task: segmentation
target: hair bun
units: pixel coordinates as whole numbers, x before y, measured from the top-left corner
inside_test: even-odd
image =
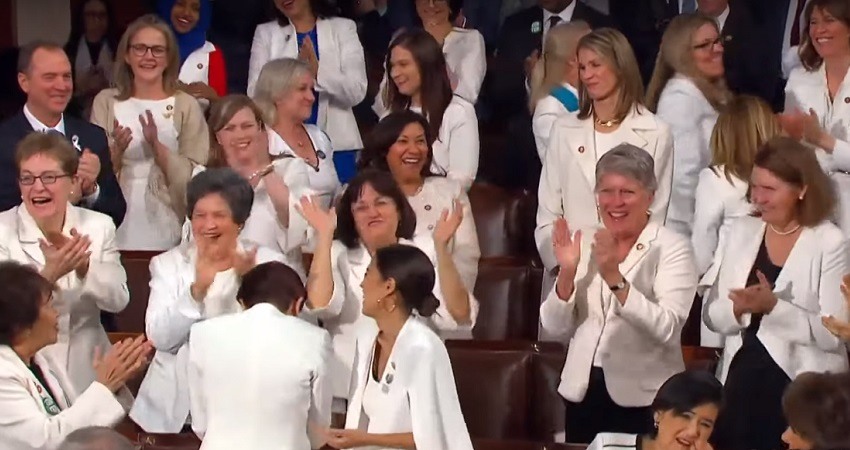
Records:
[[[423,317],[430,317],[436,312],[440,305],[440,302],[437,298],[433,293],[427,293],[423,298],[421,304],[417,309],[418,314]]]

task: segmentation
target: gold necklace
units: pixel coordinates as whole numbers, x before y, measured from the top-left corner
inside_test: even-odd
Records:
[[[597,117],[594,117],[595,123],[598,125],[608,128],[610,128],[620,123],[620,119],[613,119],[605,121],[602,120]]]

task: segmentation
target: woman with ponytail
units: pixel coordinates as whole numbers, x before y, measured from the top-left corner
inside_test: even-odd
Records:
[[[711,135],[721,107],[727,103],[731,97],[724,78],[723,51],[723,38],[714,19],[700,14],[685,14],[677,17],[671,22],[664,34],[652,79],[648,88],[646,104],[663,121],[670,125],[673,138],[674,157],[673,166],[673,184],[666,224],[674,230],[690,238],[695,208],[695,192],[701,170],[710,166],[712,158],[710,143]]]
[[[352,377],[352,394],[344,430],[330,430],[327,442],[334,448],[343,449],[355,447],[384,448],[410,448],[448,450],[472,450],[472,445],[460,407],[450,361],[445,347],[439,336],[420,318],[429,318],[436,313],[441,304],[432,292],[436,282],[434,265],[426,254],[416,247],[402,244],[393,244],[376,250],[362,283],[362,313],[373,319],[378,328],[371,327],[358,337]]]
[[[579,83],[579,66],[577,56],[578,41],[592,30],[586,22],[578,20],[558,25],[547,33],[542,56],[536,63],[529,80],[531,93],[529,107],[534,119],[532,123],[536,146],[541,162],[544,160],[552,125],[556,119],[579,109],[578,89]]]

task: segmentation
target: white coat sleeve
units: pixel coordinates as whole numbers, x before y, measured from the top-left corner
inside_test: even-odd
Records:
[[[309,431],[312,448],[321,448],[325,443],[323,430],[327,429],[331,424],[332,387],[329,363],[334,354],[329,333],[323,331],[323,335],[321,352],[317,357],[317,364],[311,382],[311,398],[308,416]]]
[[[700,112],[703,106],[692,94],[677,89],[662,97],[659,103],[657,116],[670,126],[673,139],[673,172],[671,198],[666,222],[671,224],[675,230],[689,234],[694,212],[694,195],[700,171],[710,163],[709,136],[705,136],[701,124],[704,118]]]
[[[553,286],[540,307],[540,320],[542,328],[547,332],[556,336],[560,336],[571,337],[575,331],[578,325],[577,320],[576,308],[577,300],[575,288],[569,299],[561,299],[556,292],[557,281]]]
[[[119,313],[129,304],[129,293],[126,273],[120,259],[120,254],[115,242],[115,228],[111,221],[107,221],[104,236],[104,240],[101,251],[98,255],[91,255],[88,270],[82,286],[81,299],[93,300],[99,309],[112,313]]]
[[[4,435],[4,440],[17,442],[21,445],[10,448],[21,448],[47,450],[54,450],[59,446],[68,434],[79,429],[92,426],[100,426],[111,427],[118,423],[125,415],[125,410],[110,390],[98,382],[93,382],[75,401],[72,406],[53,416],[48,415],[38,401],[34,400],[26,386],[26,381],[13,373],[0,369],[0,403],[2,410],[0,417],[0,434]]]
[[[468,30],[464,32],[469,45],[464,46],[465,53],[456,74],[457,78],[457,84],[454,93],[472,103],[475,104],[479,95],[487,69],[485,45],[483,37],[477,30]]]
[[[815,346],[825,351],[837,351],[844,347],[840,339],[829,332],[822,324],[821,317],[827,315],[844,318],[848,314],[847,305],[840,290],[843,276],[850,271],[848,256],[850,251],[847,241],[842,238],[840,242],[824,242],[820,271],[820,275],[818,292],[811,292],[808,299],[789,299],[790,293],[783,293],[780,285],[775,292],[778,298],[775,308],[763,317],[761,327],[793,344]]]
[[[191,425],[193,431],[202,441],[207,430],[206,395],[203,378],[204,344],[204,330],[201,322],[197,326],[193,327],[190,336],[187,370],[190,404]]]
[[[552,107],[552,104],[545,98],[537,103],[533,116],[532,122],[532,126],[537,152],[540,159],[541,163],[545,162],[545,156],[550,140],[550,134],[552,130],[552,126],[559,115],[557,109]]]
[[[439,300],[439,305],[435,313],[429,318],[438,330],[450,332],[454,332],[459,331],[463,332],[472,330],[476,323],[480,305],[478,301],[471,290],[468,290],[468,299],[470,311],[470,321],[466,324],[460,324],[454,319],[446,306],[445,298],[441,288],[441,280],[437,266],[436,252],[433,239],[430,238],[426,239],[423,238],[416,244],[429,258],[434,266],[435,280],[433,291],[434,296]],[[462,338],[463,335],[456,335],[450,333],[452,337]]]
[[[715,174],[711,168],[701,170],[695,196],[695,210],[691,240],[694,251],[694,257],[698,274],[704,274],[712,263],[718,244],[720,227],[724,216],[724,204],[723,199],[714,187],[719,183],[725,182],[725,175],[721,173]]]
[[[619,301],[612,301],[613,312],[659,343],[667,344],[680,339],[682,329],[689,315],[694,298],[698,280],[689,241],[676,236],[676,241],[672,240],[661,249],[662,254],[658,265],[652,292],[646,293],[641,292],[633,285],[629,285],[629,292],[625,303],[621,305]]]
[[[321,308],[311,308],[309,312],[305,313],[307,316],[314,317],[321,320],[325,320],[337,317],[342,311],[344,305],[347,300],[345,280],[348,274],[346,272],[350,270],[346,260],[347,250],[343,244],[338,241],[334,241],[331,250],[331,257],[333,284],[333,293],[330,300],[326,306]]]
[[[666,224],[670,217],[670,213],[674,180],[674,169],[675,165],[674,156],[675,151],[673,137],[669,128],[665,126],[657,143],[659,152],[654,157],[655,173],[658,185],[653,202],[650,207],[652,221],[661,225]]]
[[[562,187],[567,182],[561,179],[565,172],[562,168],[559,146],[566,145],[564,134],[559,126],[552,126],[550,139],[551,145],[546,153],[538,188],[538,205],[536,217],[535,240],[539,254],[544,266],[545,270],[550,271],[557,265],[552,246],[552,229],[554,221],[565,214],[562,202]]]
[[[365,97],[367,89],[367,79],[364,52],[358,36],[355,22],[347,19],[333,19],[332,23],[335,29],[336,43],[342,67],[331,67],[323,66],[321,61],[322,43],[319,43],[320,60],[316,88],[318,92],[326,94],[333,98],[333,103],[339,107],[352,108],[361,102]]]
[[[247,95],[253,97],[257,81],[259,77],[261,70],[270,59],[271,46],[269,41],[270,37],[265,28],[263,23],[256,28],[252,43],[249,64],[248,74]]]
[[[456,267],[465,287],[469,292],[473,292],[478,274],[478,265],[481,254],[479,244],[476,228],[468,196],[464,190],[460,189],[456,194],[462,206],[463,210],[463,217],[452,243],[452,256]]]
[[[466,102],[451,104],[447,109],[443,119],[444,123],[440,131],[440,139],[446,141],[449,164],[446,176],[462,185],[464,190],[468,190],[475,179],[478,171],[480,146],[478,120],[473,105]],[[446,133],[442,132],[445,127]]]
[[[425,348],[419,353],[418,368],[414,373],[409,393],[412,430],[416,449],[453,450],[473,450],[472,444],[458,399],[455,381],[447,351],[441,344],[439,347]]]

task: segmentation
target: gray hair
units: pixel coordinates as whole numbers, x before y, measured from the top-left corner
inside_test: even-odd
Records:
[[[247,180],[229,167],[209,169],[200,173],[191,179],[187,186],[187,216],[191,220],[196,203],[208,195],[217,194],[223,198],[230,208],[233,221],[240,226],[246,222],[250,214],[254,198],[254,191],[250,184]]]
[[[598,186],[603,175],[613,173],[631,178],[639,182],[644,188],[653,193],[657,190],[657,181],[654,170],[655,170],[653,157],[646,151],[636,146],[626,143],[622,143],[605,153],[598,161],[596,167],[596,185]]]
[[[135,450],[140,447],[135,445],[128,439],[111,428],[98,426],[79,429],[69,434],[57,450]]]
[[[270,126],[274,124],[277,118],[276,109],[276,102],[282,95],[286,94],[294,88],[298,78],[304,74],[310,74],[309,66],[305,62],[291,58],[283,58],[270,61],[263,66],[257,81],[253,99],[263,113],[265,123]]]

